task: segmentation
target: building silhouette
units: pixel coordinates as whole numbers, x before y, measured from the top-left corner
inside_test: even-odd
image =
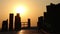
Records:
[[[37,25],[38,29],[42,29],[44,25],[43,18],[43,16],[39,16],[41,17],[38,17],[38,21]]]
[[[28,28],[30,28],[30,19],[28,19]]]
[[[9,16],[9,31],[12,31],[13,29],[13,20],[14,14],[12,12]]]
[[[60,25],[59,22],[60,24],[60,4],[53,4],[51,3],[50,5],[46,6],[47,10],[47,12],[44,12],[44,21],[46,28],[49,32],[59,33],[60,31],[60,27],[59,29]]]
[[[49,24],[47,21],[49,21],[47,19],[49,16],[48,17],[47,12],[44,12],[44,30],[48,30]]]
[[[60,9],[60,4],[54,4],[50,3],[52,4],[46,6],[47,10],[47,12],[44,12],[44,16],[42,16],[38,17],[38,21],[37,25],[38,29],[44,29],[52,33],[60,33],[60,11],[59,13]],[[17,31],[21,30],[21,18],[18,12],[17,15],[15,17],[15,30]],[[13,31],[13,22],[14,14],[12,13],[10,13],[9,18],[9,31]],[[2,31],[8,31],[8,20],[6,20],[2,22]],[[31,26],[30,21],[30,20],[29,18],[27,24],[28,22],[28,28],[26,29],[31,28],[30,24]]]
[[[19,13],[17,13],[17,15],[15,17],[15,29],[16,31],[21,30],[21,19]]]
[[[2,22],[2,31],[8,31],[8,20],[6,20]]]

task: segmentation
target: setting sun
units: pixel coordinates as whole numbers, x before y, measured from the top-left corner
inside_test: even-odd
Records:
[[[15,12],[18,13],[22,14],[26,13],[27,10],[28,9],[23,6],[18,6],[15,8]]]
[[[16,9],[17,13],[23,13],[25,10],[25,8],[23,7],[17,7]]]

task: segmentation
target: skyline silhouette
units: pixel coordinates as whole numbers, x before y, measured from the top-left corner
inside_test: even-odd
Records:
[[[42,16],[38,17],[37,27],[31,27],[31,19],[29,18],[28,17],[27,22],[24,23],[28,23],[23,25],[29,25],[26,27],[24,26],[23,28],[22,25],[23,22],[21,22],[21,18],[19,13],[18,12],[16,16],[15,17],[13,13],[11,14],[10,12],[9,17],[9,30],[8,27],[8,19],[3,21],[2,23],[2,27],[1,31],[14,31],[12,30],[16,31],[20,31],[22,29],[34,29],[41,30],[42,29],[48,32],[53,33],[57,33],[55,34],[60,33],[60,27],[59,29],[60,25],[59,22],[60,22],[59,18],[60,20],[60,11],[59,13],[60,9],[60,3],[55,5],[56,4],[51,3],[51,4],[46,6],[47,10],[47,12],[44,12],[44,16]],[[16,25],[14,25],[15,27],[13,30],[13,20],[14,16],[15,18],[14,24]]]
[[[5,0],[0,0],[0,29],[2,25],[2,21],[8,18],[9,21],[9,14],[12,13],[14,14],[14,17],[18,11],[17,11],[13,9],[17,9],[19,7],[25,8],[27,10],[22,13],[19,12],[21,17],[21,21],[23,22],[27,21],[28,18],[32,19],[31,20],[31,26],[34,27],[32,26],[37,26],[38,17],[41,16],[43,16],[43,12],[47,11],[46,10],[46,5],[50,5],[50,3],[52,3],[56,4],[60,3],[60,0],[56,0],[55,2],[55,0],[51,1],[52,0],[46,0],[46,3],[45,0],[23,0],[25,1],[21,0],[22,1],[18,0],[15,1],[13,0],[7,1],[9,0],[3,1]],[[32,16],[32,14],[33,14],[33,15]],[[3,17],[3,15],[4,15],[4,16]]]

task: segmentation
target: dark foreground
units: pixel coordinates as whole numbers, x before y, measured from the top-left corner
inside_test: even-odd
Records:
[[[0,34],[51,34],[45,31],[41,30],[37,31],[39,30],[21,30],[17,32],[15,31],[11,32],[13,31],[7,32],[0,32]]]

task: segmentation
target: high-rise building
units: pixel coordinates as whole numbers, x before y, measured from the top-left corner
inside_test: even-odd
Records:
[[[8,31],[8,20],[4,21],[2,23],[2,31]]]
[[[13,16],[14,16],[12,12],[9,16],[9,31],[12,31],[13,29]]]
[[[38,18],[38,24],[37,22],[38,29],[42,29],[44,25],[42,24],[44,24],[43,21],[43,16],[39,17]]]
[[[53,4],[51,3],[50,5],[46,6],[47,10],[46,14],[45,12],[44,15],[45,13],[44,18],[46,25],[45,23],[47,30],[50,30],[48,31],[53,32],[57,33],[58,32],[59,34],[60,30],[60,27],[59,29],[60,25],[59,22],[60,24],[60,4]]]
[[[21,29],[21,19],[19,13],[17,13],[17,15],[15,17],[15,30],[17,31]]]
[[[30,28],[30,19],[28,19],[28,28]]]

